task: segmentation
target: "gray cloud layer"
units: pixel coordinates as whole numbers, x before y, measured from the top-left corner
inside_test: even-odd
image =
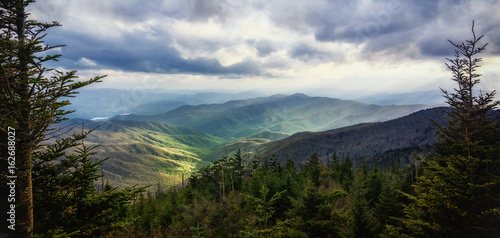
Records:
[[[334,0],[301,1],[285,0],[269,1],[260,0],[243,3],[235,0],[142,1],[134,0],[90,1],[86,4],[75,1],[50,0],[36,9],[37,15],[61,21],[64,27],[49,34],[46,40],[50,43],[61,43],[69,45],[63,49],[64,57],[62,63],[69,68],[81,68],[96,67],[117,69],[127,71],[228,75],[266,75],[266,67],[273,65],[260,62],[259,58],[269,57],[280,50],[285,50],[290,60],[296,60],[308,63],[343,60],[344,56],[335,55],[320,46],[324,43],[347,43],[361,48],[363,57],[373,57],[420,58],[449,56],[453,53],[446,39],[462,41],[470,37],[470,27],[472,20],[476,20],[477,32],[486,35],[485,41],[489,42],[489,54],[500,55],[500,19],[498,15],[499,1],[487,0],[476,1],[430,0],[418,0],[404,1],[392,0],[356,1]],[[274,28],[294,32],[296,39],[288,39],[292,43],[286,44],[269,39],[247,39],[245,44],[255,49],[255,56],[246,58],[242,61],[224,66],[212,54],[232,43],[229,36],[208,40],[201,35],[185,41],[178,40],[178,36],[171,31],[170,26],[173,22],[204,23],[212,21],[226,29],[236,28],[238,22],[257,14],[269,19]],[[142,24],[141,31],[112,28],[109,32],[119,32],[120,36],[110,38],[110,33],[89,30],[94,26],[85,26],[83,31],[79,25],[87,22],[73,22],[66,8],[81,7],[81,15],[77,19],[87,19],[86,13],[96,13],[87,17],[96,18],[96,22],[113,27],[115,20],[131,27],[135,24]],[[181,46],[194,52],[202,51],[208,53],[202,56],[191,58],[183,56],[179,49],[173,46],[174,41]],[[89,59],[97,64],[76,64],[83,58]],[[304,37],[313,34],[315,42],[305,42]],[[148,25],[149,21],[160,19],[164,22],[155,22]]]

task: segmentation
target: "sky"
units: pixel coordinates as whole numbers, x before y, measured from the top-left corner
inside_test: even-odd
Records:
[[[62,59],[49,65],[64,70],[77,70],[82,79],[100,75],[108,75],[103,81],[92,88],[194,90],[217,91],[232,91],[261,90],[281,92],[302,92],[306,91],[354,93],[358,94],[406,92],[454,88],[450,73],[445,64],[447,58],[454,58],[454,49],[447,39],[459,43],[472,38],[471,27],[474,19],[476,35],[484,35],[482,43],[489,43],[481,57],[484,61],[479,73],[483,74],[479,88],[488,91],[500,88],[500,13],[500,1],[490,0],[465,1],[461,0],[353,0],[253,0],[249,1],[231,0],[148,0],[44,0],[33,4],[30,9],[32,18],[43,21],[58,21],[63,26],[50,29],[44,40],[48,45],[67,45],[49,52],[63,55]]]

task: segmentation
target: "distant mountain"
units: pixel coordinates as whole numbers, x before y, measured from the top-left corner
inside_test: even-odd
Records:
[[[423,91],[407,93],[383,93],[377,94],[356,98],[354,100],[361,102],[379,105],[411,105],[416,104],[435,105],[439,105],[443,106],[445,104],[445,100],[443,97],[443,93],[439,90],[432,90],[430,91]]]
[[[73,119],[64,122],[61,126],[85,124],[86,130],[99,126],[97,130],[90,134],[85,141],[86,145],[101,144],[96,150],[95,158],[100,159],[109,158],[103,165],[105,179],[118,186],[123,187],[137,184],[142,186],[155,184],[159,182],[163,184],[173,185],[175,181],[180,182],[182,173],[188,176],[195,168],[207,164],[201,157],[212,152],[213,148],[222,143],[221,139],[207,134],[196,129],[166,124],[158,122],[128,121],[118,121],[114,120],[103,122],[94,122],[89,120]],[[78,126],[65,135],[81,132],[82,127]]]
[[[186,103],[181,101],[164,100],[160,100],[154,102],[142,104],[133,108],[129,109],[129,114],[151,115],[153,115],[167,112],[171,110],[173,110],[181,106],[186,105]]]
[[[429,145],[436,142],[437,138],[430,117],[439,124],[445,124],[445,117],[447,108],[440,107],[419,111],[410,115],[384,122],[372,123],[365,123],[356,125],[317,133],[307,132],[298,133],[284,139],[265,144],[263,149],[257,155],[262,158],[268,158],[273,155],[277,155],[280,160],[284,161],[288,156],[297,163],[302,163],[308,160],[312,154],[318,153],[321,158],[325,160],[334,153],[342,157],[348,155],[359,164],[360,160],[367,162],[378,160],[385,158],[381,163],[387,163],[396,162],[390,160],[397,158],[403,160],[408,160],[412,152],[420,153],[429,151]],[[404,163],[409,161],[401,161]]]
[[[158,121],[178,125],[192,127],[213,135],[223,138],[230,139],[242,138],[266,131],[290,134],[302,131],[320,131],[352,125],[365,122],[372,122],[383,121],[403,116],[428,107],[424,105],[399,105],[381,106],[353,101],[336,99],[325,97],[310,97],[303,94],[295,94],[289,96],[279,95],[241,100],[235,100],[220,104],[206,104],[194,106],[182,106],[168,112],[157,115],[128,115],[115,117],[116,119],[146,121]]]
[[[428,107],[424,105],[396,105],[382,106],[325,97],[310,97],[303,94],[279,95],[196,105],[186,105],[188,97],[195,101],[202,99],[209,101],[236,96],[227,94],[204,94],[185,96],[179,95],[151,94],[150,102],[128,107],[128,112],[134,111],[149,115],[122,115],[110,120],[100,122],[81,119],[73,119],[63,123],[85,123],[86,129],[101,126],[87,137],[86,144],[102,144],[97,149],[96,158],[110,158],[103,166],[105,179],[119,186],[154,184],[158,182],[171,185],[175,181],[179,182],[182,174],[187,176],[195,168],[226,155],[231,156],[240,148],[246,159],[253,155],[261,148],[259,156],[279,154],[281,159],[288,154],[298,161],[302,161],[316,151],[324,156],[335,151],[339,153],[347,153],[360,159],[372,160],[371,155],[390,156],[405,152],[407,146],[418,146],[431,143],[430,130],[412,132],[411,127],[428,120],[420,118],[404,122],[409,133],[404,131],[397,138],[398,124],[389,124],[377,129],[370,127],[381,123],[366,123],[385,121],[404,116]],[[93,96],[108,100],[124,91],[103,90]],[[101,110],[111,106],[103,102]],[[386,137],[378,138],[381,130]],[[75,128],[72,132],[78,132],[79,128]],[[434,109],[426,111],[432,114]],[[342,128],[320,133],[335,128]],[[413,133],[419,138],[412,138]],[[94,113],[99,113],[98,107]],[[164,112],[159,115],[154,112]],[[329,142],[330,137],[335,138]],[[411,142],[406,142],[409,137]]]
[[[182,105],[195,105],[211,103],[223,103],[231,100],[242,99],[253,97],[262,96],[262,93],[249,91],[237,93],[226,93],[204,92],[199,93],[193,92],[188,93],[175,91],[155,91],[144,89],[125,90],[111,89],[94,89],[90,90],[81,90],[77,96],[69,99],[72,104],[64,108],[67,110],[74,110],[75,112],[68,115],[71,118],[81,118],[85,119],[102,118],[106,118],[126,113],[143,114],[159,114],[176,108]]]
[[[352,160],[358,164],[362,162],[371,163],[376,162],[380,165],[387,165],[399,161],[404,164],[409,162],[413,152],[421,155],[431,151],[431,145],[437,141],[437,137],[434,131],[434,125],[430,119],[442,126],[446,125],[447,112],[450,108],[442,107],[419,111],[403,117],[383,122],[373,123],[365,123],[327,131],[314,133],[312,132],[305,132],[297,133],[284,139],[270,142],[262,145],[260,150],[256,155],[261,158],[269,158],[274,154],[283,162],[288,156],[297,163],[300,164],[308,160],[312,154],[317,153],[321,159],[325,160],[334,153],[337,153],[340,157],[349,155]],[[492,112],[493,117],[500,117],[500,110],[496,110]]]

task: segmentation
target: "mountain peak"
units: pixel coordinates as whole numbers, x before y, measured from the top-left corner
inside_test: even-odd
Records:
[[[295,93],[295,94],[288,96],[291,97],[304,98],[308,98],[310,97],[302,93]]]

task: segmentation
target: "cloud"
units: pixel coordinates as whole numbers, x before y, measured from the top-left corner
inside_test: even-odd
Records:
[[[484,43],[489,42],[486,55],[497,58],[500,54],[500,16],[495,9],[500,9],[500,1],[492,0],[436,0],[357,0],[353,1],[335,0],[311,0],[306,2],[299,0],[253,0],[249,1],[223,0],[208,1],[198,0],[145,1],[129,0],[86,0],[47,0],[32,7],[32,16],[47,20],[59,20],[63,26],[49,31],[45,41],[50,45],[65,44],[58,66],[70,69],[75,68],[85,70],[90,68],[122,72],[161,75],[200,75],[214,79],[229,79],[242,82],[248,79],[298,80],[310,79],[325,80],[359,77],[359,82],[365,80],[371,83],[357,83],[357,85],[390,84],[401,81],[404,76],[392,74],[390,69],[415,64],[433,63],[453,55],[453,49],[447,41],[461,42],[471,37],[470,28],[472,20],[476,20],[476,33],[485,34]],[[363,65],[362,70],[377,71],[378,77],[370,77],[371,72],[360,74],[359,69],[348,65]],[[392,78],[380,84],[379,79]],[[388,70],[377,70],[379,66]],[[413,72],[421,77],[421,72]]]
[[[302,43],[299,43],[299,44],[295,46],[291,49],[290,56],[293,58],[298,59],[305,62],[314,61],[333,61],[334,57],[328,52],[323,50],[321,50],[313,46]]]
[[[236,6],[236,1],[224,0],[207,1],[203,0],[186,0],[187,6],[187,15],[189,19],[196,21],[205,21],[211,18],[213,18],[219,21],[225,21],[229,18],[236,14],[239,10]]]
[[[97,66],[97,63],[93,60],[82,57],[76,62],[76,65],[84,67],[92,67]]]
[[[268,40],[259,40],[254,43],[254,46],[258,53],[258,56],[263,57],[270,55],[271,53],[276,51],[277,50],[277,46],[272,42]]]

